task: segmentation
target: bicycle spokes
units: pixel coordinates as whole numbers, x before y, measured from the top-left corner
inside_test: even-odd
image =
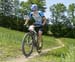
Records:
[[[29,56],[31,54],[33,47],[33,41],[32,37],[28,34],[27,34],[24,39],[23,41],[22,48],[23,52],[25,56]]]
[[[30,52],[30,51],[32,47],[32,39],[29,35],[26,40],[26,45],[24,46],[25,50],[25,51]]]

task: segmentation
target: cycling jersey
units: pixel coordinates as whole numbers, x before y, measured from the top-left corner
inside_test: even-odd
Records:
[[[44,13],[42,11],[38,11],[38,13],[34,15],[34,12],[31,12],[29,16],[30,19],[33,17],[35,21],[34,24],[41,25],[42,25],[42,17],[44,17]]]

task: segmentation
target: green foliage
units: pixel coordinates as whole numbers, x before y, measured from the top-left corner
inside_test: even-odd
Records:
[[[74,11],[75,5],[73,4],[69,5],[69,9],[66,9],[66,6],[64,4],[60,3],[56,4],[55,4],[50,7],[51,15],[52,19],[51,20],[52,24],[50,28],[51,32],[56,36],[64,36],[75,37],[74,34],[75,36],[75,26],[74,28],[75,24],[74,26],[75,22],[74,20],[75,18],[74,13],[75,9]],[[71,15],[67,15],[66,17],[65,13],[70,14],[71,12]],[[70,12],[67,12],[68,11]],[[70,17],[67,17],[68,16]]]
[[[58,19],[60,17],[61,17],[66,10],[66,6],[64,4],[60,3],[56,4],[55,4],[50,7],[50,10],[53,16],[54,17]]]
[[[11,29],[22,30],[24,29],[22,28],[23,26],[24,21],[19,21],[23,19],[19,18],[19,14],[18,16],[19,10],[19,1],[17,0],[14,1],[10,0],[1,0],[0,5],[0,10],[1,8],[0,13],[0,26],[6,27]]]
[[[12,5],[11,1],[7,0],[1,0],[1,7],[3,15],[8,16],[12,15],[13,9],[13,3]]]
[[[65,12],[66,8],[67,7],[63,6],[65,5],[60,3],[58,4],[55,5],[55,4],[50,7],[50,8],[52,15],[52,22],[54,24],[50,26],[52,27],[50,27],[52,32],[53,32],[53,34],[57,36],[64,35],[62,32],[64,31],[62,31],[63,27],[62,29],[63,23],[64,22],[65,22],[64,18],[65,19],[66,19],[65,15],[62,14]],[[62,19],[63,21],[63,22],[61,21]]]
[[[19,18],[17,20],[17,17],[11,16],[10,17],[6,16],[2,16],[1,20],[2,19],[1,21],[0,19],[0,26],[6,27],[10,29],[13,29],[23,31],[24,30],[23,23],[24,25],[24,20],[23,20]]]
[[[73,3],[69,5],[68,10],[68,16],[70,19],[72,23],[73,21],[74,27],[75,25],[75,14],[74,16],[75,10],[75,3]]]
[[[23,2],[25,1],[21,2],[20,7],[21,5],[21,10],[20,10],[23,15],[27,15],[31,10],[30,8],[32,4],[37,4],[38,6],[38,10],[40,10],[44,11],[43,5],[44,7],[45,5],[45,0],[28,0],[27,2]]]
[[[38,5],[38,9],[44,11],[43,6],[45,6],[45,0],[28,0],[28,3],[31,4],[37,4]]]

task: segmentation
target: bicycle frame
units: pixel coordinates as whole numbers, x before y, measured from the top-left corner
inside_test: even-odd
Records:
[[[26,57],[30,56],[33,51],[33,47],[36,47],[36,49],[38,53],[41,53],[39,52],[39,43],[38,43],[38,36],[36,30],[35,29],[36,26],[32,26],[30,29],[28,29],[29,31],[28,33],[24,35],[24,37],[22,41],[22,51],[23,51],[23,53]],[[24,46],[28,45],[28,47],[31,46],[31,49],[29,49],[30,51],[29,52],[26,52],[26,49],[24,48]],[[30,36],[32,41],[26,41],[26,38],[27,36]],[[29,42],[26,44],[26,42]],[[30,30],[33,29],[33,30]],[[28,40],[29,40],[29,37]],[[33,28],[32,28],[33,27]],[[32,46],[31,45],[32,45]]]

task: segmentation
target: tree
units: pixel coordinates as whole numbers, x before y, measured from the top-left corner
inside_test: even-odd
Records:
[[[2,7],[3,15],[9,16],[7,15],[12,15],[13,5],[11,1],[12,0],[2,0]]]
[[[18,16],[19,12],[18,14],[19,10],[18,11],[19,7],[19,0],[1,0],[1,13],[2,15],[0,19],[1,19],[0,24],[2,26],[6,27],[10,28],[8,27],[12,28],[16,28],[17,24],[18,26],[17,19],[18,21]]]
[[[1,5],[1,0],[0,1],[0,15],[1,13],[1,8],[2,10]]]
[[[19,9],[20,5],[19,0],[14,0],[13,2],[14,4],[14,8],[13,6],[14,10],[16,16],[19,16]]]
[[[20,6],[20,10],[18,11],[22,14],[21,15],[23,19],[25,14],[26,15],[30,12],[30,8],[29,5],[31,5],[27,3],[29,2],[23,2],[25,1],[21,2]]]
[[[17,11],[18,13],[19,5],[19,0],[0,0],[1,2],[1,6],[0,4],[2,11],[3,15],[5,16],[16,15]]]
[[[68,15],[72,23],[75,25],[75,14],[74,16],[75,12],[75,3],[73,3],[69,5],[68,10]]]
[[[26,2],[21,2],[21,4],[20,4],[22,9],[20,10],[24,13],[25,13],[24,11],[26,8],[28,12],[29,11],[31,10],[30,7],[32,4],[37,4],[38,5],[38,9],[44,11],[45,1],[46,0],[29,0]]]
[[[50,10],[52,14],[51,17],[52,15],[52,21],[53,25],[51,27],[51,31],[52,31],[54,35],[63,35],[62,30],[62,22],[66,20],[63,20],[66,18],[65,14],[66,8],[64,4],[60,3],[56,4],[55,4],[50,7]]]
[[[57,22],[59,17],[61,18],[61,16],[63,16],[66,10],[66,6],[65,8],[64,4],[60,3],[56,4],[55,6],[55,4],[50,7],[50,10],[52,14],[53,20],[54,18]]]
[[[45,0],[28,0],[28,2],[30,5],[33,4],[37,4],[38,5],[38,9],[44,11],[43,5],[44,7],[45,5]]]
[[[75,3],[73,3],[69,5],[68,10],[68,17],[71,22],[71,28],[69,32],[69,34],[71,37],[75,37]]]
[[[4,15],[3,14],[3,2],[4,1],[0,0],[0,16]]]

